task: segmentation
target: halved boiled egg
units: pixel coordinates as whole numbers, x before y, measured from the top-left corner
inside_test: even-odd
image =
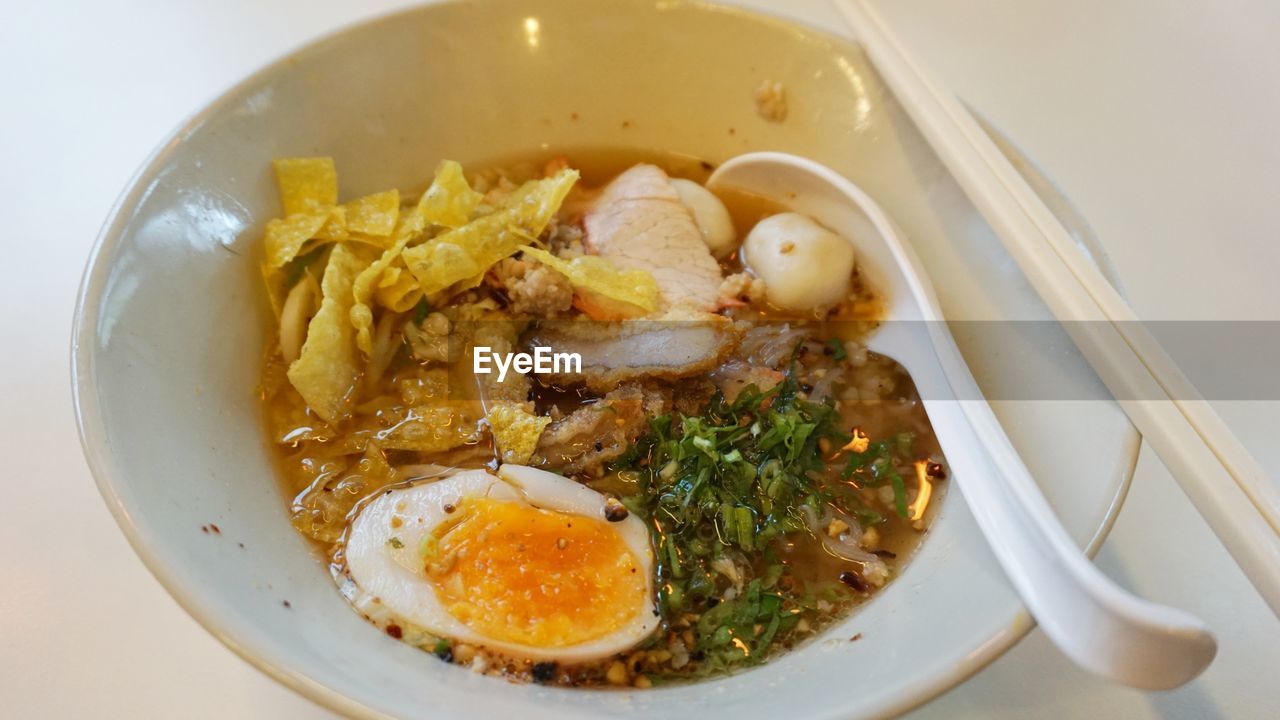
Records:
[[[389,491],[371,501],[352,523],[345,554],[349,574],[359,593],[395,616],[437,635],[482,646],[517,658],[575,663],[623,652],[648,637],[659,622],[652,585],[654,559],[646,526],[606,497],[568,478],[526,466],[502,465],[495,476],[483,470],[462,471],[444,479]]]

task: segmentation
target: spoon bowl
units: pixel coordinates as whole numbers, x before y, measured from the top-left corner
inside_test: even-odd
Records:
[[[859,273],[887,299],[882,325],[866,340],[869,349],[896,359],[912,376],[956,482],[1005,573],[1034,618],[1064,654],[1086,670],[1120,683],[1144,689],[1169,689],[1195,678],[1216,655],[1216,640],[1200,620],[1183,611],[1143,600],[1120,588],[1093,566],[1071,541],[985,400],[948,330],[933,289],[918,259],[883,210],[861,189],[831,169],[805,158],[776,151],[740,155],[722,164],[708,180],[708,187],[730,188],[762,196],[808,216],[855,244]]]

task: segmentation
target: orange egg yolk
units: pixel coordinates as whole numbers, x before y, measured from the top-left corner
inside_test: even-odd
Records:
[[[516,502],[474,498],[463,500],[435,546],[426,559],[426,570],[443,605],[451,615],[487,638],[538,647],[565,647],[597,639],[621,629],[647,606],[647,579],[638,559],[611,524],[604,521],[535,508]]]

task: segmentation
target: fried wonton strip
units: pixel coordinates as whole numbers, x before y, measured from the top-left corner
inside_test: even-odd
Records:
[[[397,313],[406,312],[416,306],[423,294],[412,274],[402,265],[395,265],[385,270],[374,294],[375,300],[381,305]]]
[[[371,303],[382,274],[401,254],[408,242],[417,235],[411,228],[416,223],[405,223],[411,218],[401,218],[402,227],[396,231],[397,238],[392,247],[387,249],[376,261],[363,270],[352,285],[353,301],[348,314],[349,324],[354,329],[356,346],[367,356],[372,353],[372,337],[373,317]]]
[[[354,303],[350,312],[351,322],[356,331],[356,345],[367,357],[372,351],[372,335],[373,317],[371,304],[376,289],[380,287],[382,276],[401,256],[406,246],[429,226],[447,226],[451,223],[466,218],[479,202],[479,194],[472,191],[464,177],[461,166],[453,161],[445,161],[438,166],[433,183],[412,210],[400,217],[392,246],[356,279],[353,289]]]
[[[351,233],[385,238],[391,236],[398,220],[400,207],[400,196],[398,190],[394,189],[358,198],[345,204],[347,230]]]
[[[578,177],[577,171],[566,169],[551,177],[528,183],[516,191],[495,211],[436,237],[403,253],[405,263],[417,278],[424,293],[429,296],[467,279],[477,277],[494,264],[515,252],[531,238],[538,237],[555,214]]]
[[[350,238],[347,223],[347,209],[343,206],[329,207],[329,214],[325,223],[315,235],[315,239],[329,241],[343,241]]]
[[[307,336],[299,358],[288,368],[288,378],[312,410],[326,422],[335,423],[348,414],[352,389],[358,380],[359,370],[349,315],[352,302],[352,286],[357,276],[370,262],[367,249],[338,244],[332,251],[321,282],[323,298],[319,310],[308,326]]]
[[[268,298],[273,315],[278,320],[289,290],[285,286],[284,277],[285,273],[278,269],[271,268],[268,263],[263,263],[260,268],[262,277],[267,290]]]
[[[465,225],[484,196],[473,190],[465,178],[461,165],[455,161],[444,161],[438,167],[432,184],[420,199],[417,208],[426,222],[449,228],[455,228]]]
[[[579,293],[591,299],[602,297],[635,308],[628,316],[641,316],[654,312],[658,305],[659,289],[653,275],[643,270],[620,270],[600,256],[580,256],[567,261],[544,250],[527,245],[520,248],[524,255],[564,275]]]
[[[552,419],[545,416],[539,416],[525,408],[522,404],[505,402],[494,405],[489,411],[486,417],[503,463],[528,464],[534,453],[543,431]]]
[[[337,204],[338,192],[336,169],[332,157],[277,158],[273,163],[285,217],[302,213],[316,213],[327,214],[328,209]]]
[[[266,254],[267,270],[277,270],[296,257],[306,242],[314,237],[325,224],[329,217],[329,212],[295,214],[282,219],[274,219],[268,222],[265,231],[264,242]]]

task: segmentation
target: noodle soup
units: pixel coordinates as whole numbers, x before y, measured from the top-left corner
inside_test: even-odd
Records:
[[[612,150],[589,150],[502,162],[471,173],[445,162],[420,194],[383,193],[337,204],[333,164],[317,157],[276,162],[287,216],[268,227],[266,278],[279,323],[262,372],[266,424],[294,527],[327,551],[338,587],[358,611],[388,634],[452,662],[513,680],[577,686],[647,686],[709,677],[757,665],[820,633],[899,574],[945,494],[946,467],[911,379],[897,364],[864,348],[882,305],[852,256],[781,275],[777,268],[840,238],[785,209],[746,195],[713,195],[701,186],[712,166],[694,159]],[[475,373],[477,348],[502,357],[543,347],[580,358],[578,371]]]

